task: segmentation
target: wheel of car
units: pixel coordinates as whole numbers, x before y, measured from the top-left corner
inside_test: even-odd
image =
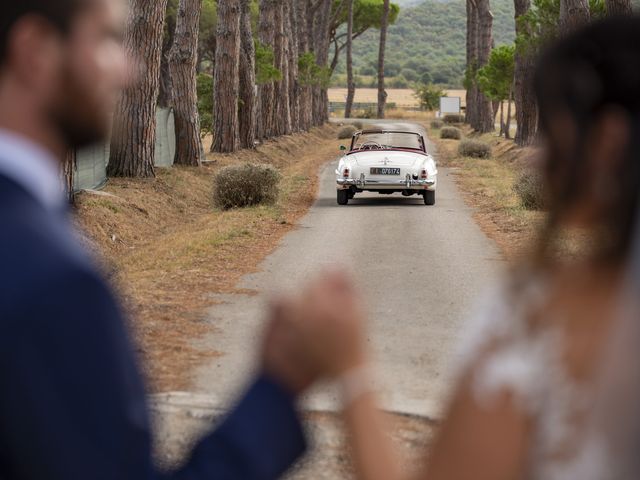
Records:
[[[350,190],[349,191],[348,198],[351,199],[353,199],[354,198],[356,193],[354,192],[356,191]]]
[[[436,201],[435,191],[427,190],[425,190],[423,196],[425,205],[429,205],[430,206],[435,205]]]
[[[337,190],[337,203],[340,205],[347,205],[349,200],[349,190]]]

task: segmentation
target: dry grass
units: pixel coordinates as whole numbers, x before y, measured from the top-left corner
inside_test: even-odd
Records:
[[[387,89],[388,96],[387,103],[395,103],[399,106],[407,107],[418,106],[420,102],[415,98],[413,89]],[[354,101],[356,103],[377,103],[378,90],[375,88],[360,88],[356,90]],[[330,88],[328,92],[330,102],[345,102],[347,92],[347,88]]]
[[[431,135],[438,146],[438,160],[440,165],[452,168],[467,203],[475,208],[475,219],[487,234],[495,240],[507,258],[513,259],[526,252],[531,247],[531,241],[544,217],[542,212],[526,210],[522,206],[519,198],[513,188],[519,174],[525,166],[531,163],[536,153],[532,148],[520,149],[512,141],[499,138],[490,133],[476,138],[491,145],[493,150],[493,157],[488,159],[465,158],[458,154],[458,142],[454,140],[439,139],[436,135]],[[473,136],[467,127],[466,134]]]
[[[387,102],[391,103],[395,103],[400,107],[418,107],[419,103],[414,94],[414,89],[390,89],[386,89],[388,95]],[[354,103],[377,103],[378,90],[375,88],[356,88]],[[347,92],[347,88],[329,88],[328,93],[330,102],[345,102]],[[466,97],[466,90],[457,90],[445,90],[448,96],[453,97],[461,97],[463,106],[465,105]]]
[[[261,146],[255,151],[244,151],[234,155],[211,155],[208,163],[200,168],[177,167],[158,171],[157,179],[150,180],[113,179],[100,195],[86,193],[78,196],[78,222],[96,251],[100,252],[106,268],[130,315],[151,387],[155,391],[186,389],[190,382],[190,371],[217,353],[194,349],[191,340],[211,331],[213,327],[203,321],[212,293],[233,291],[241,275],[255,270],[260,261],[273,250],[282,237],[314,201],[318,182],[316,173],[319,167],[338,153],[335,127],[323,127],[310,133],[285,137]],[[281,194],[276,205],[225,211],[215,209],[212,204],[213,175],[222,167],[243,162],[270,163],[282,172]]]

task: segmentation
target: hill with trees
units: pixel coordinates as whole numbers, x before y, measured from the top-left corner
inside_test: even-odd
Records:
[[[465,54],[466,9],[464,0],[425,0],[414,6],[406,6],[417,2],[410,0],[392,1],[402,7],[397,20],[389,29],[387,41],[387,52],[386,71],[389,87],[404,88],[417,81],[430,82],[450,87],[460,87],[462,83],[466,63]],[[379,31],[372,29],[354,41],[354,65],[358,87],[371,86],[375,79],[378,51]],[[513,43],[515,38],[514,11],[513,0],[492,0],[491,7],[494,17],[494,25],[493,32],[496,46]],[[342,58],[334,76],[333,85],[346,85],[344,57]]]

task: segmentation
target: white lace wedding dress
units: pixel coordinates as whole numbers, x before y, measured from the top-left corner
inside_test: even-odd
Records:
[[[640,436],[635,436],[640,407],[637,389],[620,374],[634,376],[630,369],[640,362],[629,363],[629,352],[635,353],[640,336],[631,341],[629,325],[639,322],[617,322],[613,336],[607,340],[606,358],[590,382],[579,381],[571,377],[563,359],[565,334],[560,327],[531,328],[527,319],[532,308],[541,305],[546,295],[543,282],[532,282],[514,297],[504,285],[486,297],[463,337],[460,354],[460,368],[472,382],[471,387],[476,403],[487,406],[499,395],[509,393],[516,403],[516,408],[531,419],[533,428],[526,478],[552,480],[590,480],[639,478],[633,459],[640,456]]]

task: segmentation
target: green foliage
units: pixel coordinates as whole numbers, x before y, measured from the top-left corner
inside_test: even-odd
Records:
[[[213,78],[211,75],[202,73],[197,76],[197,85],[198,107],[201,129],[201,133],[203,137],[213,133]]]
[[[256,83],[259,85],[266,84],[274,81],[278,81],[282,79],[282,73],[275,66],[275,57],[273,49],[269,46],[264,44],[257,40],[256,39],[255,43],[256,75]]]
[[[411,69],[419,75],[421,83],[432,83],[443,86],[461,87],[466,65],[466,15],[465,2],[456,1],[426,0],[414,6],[401,8],[395,23],[389,27],[387,42],[387,58],[400,68],[400,73],[405,69]],[[354,69],[360,75],[375,75],[377,66],[379,33],[372,28],[354,41]],[[515,39],[514,8],[512,0],[492,0],[491,9],[494,16],[493,35],[496,46],[513,43]],[[344,63],[345,59],[343,54],[340,61]],[[406,79],[413,82],[409,77],[403,73]]]
[[[214,204],[218,207],[225,210],[233,208],[244,207],[263,204],[267,205],[274,204],[277,200],[279,192],[280,173],[271,165],[259,164],[229,165],[220,170],[214,178]]]
[[[527,13],[516,20],[518,22],[522,32],[516,40],[516,47],[518,51],[524,53],[533,51],[534,53],[559,36],[558,26],[560,13],[560,0],[533,0],[530,9]],[[597,20],[606,16],[606,8],[604,0],[589,0],[589,6],[592,19]]]
[[[431,111],[438,109],[439,107],[440,98],[446,96],[446,94],[442,88],[431,84],[421,84],[416,86],[414,96],[419,100],[421,109]]]
[[[329,67],[322,67],[317,64],[315,56],[312,52],[306,52],[300,56],[298,61],[299,83],[304,86],[319,86],[326,87],[330,84],[331,74]]]
[[[401,75],[385,80],[386,87],[390,88],[399,89],[405,89],[410,87],[410,82]]]
[[[460,142],[458,150],[459,154],[465,157],[480,158],[490,158],[492,154],[490,145],[484,142],[477,140],[469,139],[465,139]]]
[[[202,8],[199,27],[199,36],[202,41],[202,38],[209,39],[216,36],[217,20],[217,2],[214,0],[202,0]]]
[[[462,134],[461,130],[455,127],[449,126],[445,127],[443,127],[440,132],[440,138],[443,139],[453,139],[457,140],[461,139],[462,135]]]
[[[366,31],[371,28],[380,29],[383,11],[384,0],[354,0],[354,25],[353,27],[354,33]],[[333,27],[336,32],[342,26],[346,25],[348,20],[348,11],[346,4],[343,0],[333,0],[332,15],[335,20]],[[395,3],[390,3],[389,22],[390,25],[395,23],[400,12],[400,6]]]
[[[514,65],[515,45],[509,46],[505,45],[492,49],[487,65],[478,70],[476,76],[478,85],[481,91],[491,100],[500,101],[508,99],[511,91],[514,75]]]

